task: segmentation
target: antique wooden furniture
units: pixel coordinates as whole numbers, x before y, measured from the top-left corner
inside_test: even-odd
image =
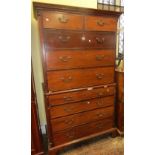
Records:
[[[57,153],[57,151],[71,144],[106,133],[115,133],[116,129],[115,124],[115,77],[115,58],[116,42],[117,20],[121,13],[119,12],[98,10],[64,6],[39,3],[34,3],[34,8],[39,24],[40,36],[42,52],[42,60],[44,76],[44,81],[43,88],[44,86],[45,103],[47,120],[49,143],[49,154],[53,155]]]
[[[37,104],[35,89],[33,76],[33,72],[32,74],[31,85],[31,155],[42,155],[44,154],[43,149],[41,134],[40,125],[38,117]]]
[[[117,113],[116,116],[117,114],[116,120],[117,118],[117,127],[119,131],[119,133],[123,135],[124,129],[124,71],[117,69],[116,70],[116,85],[117,83],[116,91],[117,89],[116,93],[117,91],[116,96],[116,108],[117,106],[116,110],[117,108],[116,113]]]

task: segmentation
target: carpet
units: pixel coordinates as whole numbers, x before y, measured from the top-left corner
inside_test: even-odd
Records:
[[[107,137],[103,138],[97,138],[93,140],[75,145],[70,148],[67,149],[62,152],[60,152],[60,155],[124,155],[124,138],[122,137],[110,138],[112,137]]]

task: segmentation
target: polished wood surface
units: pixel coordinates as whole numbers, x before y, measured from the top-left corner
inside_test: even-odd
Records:
[[[49,104],[50,105],[59,105],[67,103],[77,102],[79,101],[91,99],[104,97],[107,96],[115,95],[115,86],[109,86],[107,85],[106,87],[96,88],[91,87],[86,90],[77,91],[73,92],[64,93],[53,95],[48,96]],[[85,95],[86,94],[88,95]]]
[[[113,50],[75,50],[58,50],[56,51],[52,51],[46,52],[46,56],[47,70],[58,70],[67,69],[84,68],[94,67],[109,66],[114,66],[115,60],[114,62],[115,55],[115,51]],[[85,62],[86,63],[81,63],[81,62]]]
[[[106,68],[95,68],[70,70],[56,71],[49,72],[47,73],[48,85],[48,89],[54,91],[64,90],[68,89],[72,89],[82,87],[93,86],[97,85],[113,83],[114,81],[114,67],[110,67]]]
[[[45,42],[45,46],[47,50],[62,49],[93,49],[91,48],[97,49],[95,48],[102,49],[107,49],[107,48],[111,49],[115,49],[116,36],[114,32],[85,32],[73,31],[57,30],[45,29],[44,32]]]
[[[76,127],[69,129],[65,131],[60,132],[56,134],[53,134],[54,142],[55,145],[59,145],[73,140],[76,139],[90,135],[94,133],[95,133],[106,130],[113,127],[113,122],[112,118],[109,118],[105,119],[93,122],[86,124]]]
[[[42,59],[44,74],[44,90],[47,119],[47,123],[49,136],[49,154],[54,154],[56,155],[58,150],[64,148],[64,147],[98,135],[116,131],[114,119],[115,107],[115,64],[116,38],[116,32],[117,22],[120,12],[108,11],[104,11],[93,9],[89,9],[57,5],[53,5],[38,3],[33,3],[36,10],[36,14],[39,21],[41,37]]]
[[[114,96],[110,96],[108,97],[96,99],[92,99],[84,101],[74,103],[70,103],[58,106],[54,106],[50,108],[51,118],[55,118],[57,117],[64,116],[76,113],[90,110],[103,107],[110,106],[114,104]]]
[[[81,30],[83,27],[83,17],[80,15],[73,14],[69,13],[57,12],[43,12],[43,27],[45,28],[49,28],[64,29]]]
[[[120,132],[124,132],[124,72],[122,71],[116,70],[116,76],[117,88],[116,86],[117,92],[117,100],[116,98],[117,104],[116,104],[117,106],[117,118],[116,116],[117,120],[117,126],[120,131]]]
[[[103,17],[105,16],[98,17],[100,16],[85,16],[85,29],[87,30],[102,31],[116,31],[117,29],[117,25],[116,27],[117,23],[117,18],[105,17],[107,16]]]
[[[101,109],[102,105],[100,108],[100,104],[98,108],[98,109],[93,110],[80,113],[71,115],[64,117],[62,117],[54,119],[51,120],[52,128],[53,132],[57,132],[63,130],[76,126],[83,124],[85,124],[89,122],[95,121],[105,118],[109,117],[113,117],[114,115],[114,108],[113,103],[115,102],[112,102],[110,107],[102,108]]]

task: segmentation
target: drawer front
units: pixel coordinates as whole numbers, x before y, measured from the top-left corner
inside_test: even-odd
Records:
[[[114,96],[108,96],[110,97],[106,97],[98,99],[92,99],[85,101],[73,103],[70,103],[58,106],[54,106],[50,108],[50,115],[51,119],[60,117],[65,116],[72,114],[86,111],[91,110],[98,108],[104,107],[111,106],[114,104]]]
[[[106,88],[102,87],[103,88],[98,88],[85,90],[73,92],[60,94],[54,95],[50,95],[48,98],[50,106],[51,105],[60,105],[62,104],[75,102],[85,100],[96,98],[100,98],[105,96],[114,95],[115,93],[115,86],[107,86]]]
[[[58,145],[68,142],[72,141],[73,140],[77,139],[77,137],[76,130],[74,129],[68,129],[70,130],[66,130],[66,131],[55,134],[53,134],[52,138],[55,146]]]
[[[63,49],[82,49],[80,48],[88,49],[92,49],[96,48],[98,49],[103,48],[107,49],[107,48],[111,49],[115,49],[116,36],[115,33],[111,32],[83,32],[73,31],[75,32],[67,31],[58,31],[44,30],[45,44],[46,50]]]
[[[114,66],[115,62],[115,50],[87,50],[83,51],[73,50],[67,50],[63,51],[59,50],[61,51],[54,51],[46,52],[46,60],[47,70],[55,70],[64,69],[81,68],[92,67],[109,66]],[[83,62],[85,63],[80,63]]]
[[[117,19],[115,18],[110,17],[94,16],[85,16],[85,29],[87,30],[102,31],[117,31]]]
[[[53,134],[53,139],[54,145],[59,145],[76,139],[87,136],[110,129],[113,127],[113,118],[106,118],[108,119],[99,120],[101,121],[92,122],[87,124],[72,128],[72,129],[67,130],[57,133]]]
[[[112,67],[105,67],[107,68],[102,68],[84,69],[69,70],[59,71],[52,71],[47,73],[48,85],[48,89],[52,91],[56,91],[70,89],[82,87],[94,86],[97,85],[113,83],[114,81],[114,68]]]
[[[95,31],[95,33],[91,32],[92,33],[88,32],[90,33],[86,33],[86,38],[88,38],[86,42],[85,43],[86,47],[93,48],[103,48],[107,49],[107,48],[111,49],[115,49],[116,38],[115,33],[105,32],[96,33]]]
[[[93,134],[107,130],[113,128],[114,123],[113,118],[109,118],[101,120],[86,124],[87,125],[82,125],[77,128],[77,133],[76,131],[77,137],[78,138],[79,138],[91,135],[92,134]]]
[[[74,14],[59,12],[43,12],[43,28],[49,28],[60,29],[64,29],[81,30],[83,27],[83,16]]]
[[[52,119],[51,122],[52,126],[52,130],[53,132],[57,132],[63,130],[74,127],[75,126],[76,126],[88,123],[89,122],[102,119],[110,117],[113,117],[114,111],[114,106],[110,106],[112,107],[102,108],[94,110],[81,113],[68,116],[55,119]]]

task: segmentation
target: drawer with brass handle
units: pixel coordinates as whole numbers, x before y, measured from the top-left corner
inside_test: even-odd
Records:
[[[61,56],[60,55],[59,60],[61,60],[61,62],[67,62],[71,59],[73,58],[70,56]]]
[[[72,96],[64,96],[64,102],[67,103],[71,101],[74,101]]]
[[[71,111],[73,111],[73,107],[67,108],[69,107],[64,106],[64,108],[63,109],[66,114],[74,113]]]
[[[96,37],[96,39],[97,43],[101,44],[104,43],[105,38],[100,38]]]
[[[104,67],[106,68],[100,67],[95,68],[81,69],[71,70],[53,71],[47,72],[48,88],[48,90],[53,91],[57,91],[71,89],[83,87],[92,87],[97,85],[101,85],[113,83],[114,81],[114,67]]]
[[[72,140],[76,139],[77,135],[76,134],[76,129],[69,129],[69,130],[61,132],[54,134],[53,135],[53,141],[55,145],[64,144],[62,143],[68,142]]]
[[[87,49],[88,48],[92,49],[90,48],[105,49],[115,49],[116,35],[116,33],[112,32],[88,32],[84,34],[86,38],[86,42],[85,40],[84,45]]]
[[[70,82],[74,79],[70,76],[66,77],[62,77],[61,80],[65,83],[66,83]]]
[[[104,66],[114,66],[115,62],[114,60],[115,56],[115,52],[116,51],[108,49],[110,50],[64,50],[66,51],[62,50],[52,51],[46,52],[46,57],[47,69],[50,70],[68,69],[81,68],[93,67]],[[85,63],[80,63],[83,62]]]
[[[105,125],[102,123],[98,124],[96,126],[97,129],[100,129],[104,128]]]
[[[115,31],[116,33],[117,29],[117,20],[116,18],[108,17],[100,16],[102,17],[98,16],[85,16],[85,26],[86,30],[101,31]]]
[[[46,47],[45,45],[46,51],[59,50],[66,50],[71,49],[75,50],[80,49],[80,50],[89,49],[111,49],[115,50],[116,34],[117,33],[111,32],[85,32],[73,31],[57,30],[45,29],[44,31],[44,35],[46,42]]]
[[[113,117],[114,115],[114,103],[112,106],[98,109],[90,110],[92,111],[87,111],[80,113],[75,114],[63,117],[57,118],[51,120],[52,131],[55,132],[56,132],[77,126],[88,123],[90,122],[99,120],[104,118]]]
[[[65,121],[65,124],[70,125],[74,124],[74,119],[70,119],[70,120],[65,119],[64,123]]]
[[[70,139],[74,139],[75,137],[75,132],[68,132],[67,134],[66,132],[66,137]]]
[[[85,101],[78,102],[65,104],[64,105],[54,106],[50,107],[50,115],[51,119],[52,119],[60,117],[69,115],[77,113],[86,111],[95,109],[103,107],[111,106],[114,105],[114,96],[110,96],[106,97],[97,99],[93,99]],[[98,102],[102,102],[102,103],[99,107]]]
[[[96,21],[97,25],[102,26],[103,26],[108,23],[104,23],[106,22],[102,19],[100,19]]]
[[[103,103],[102,99],[97,102],[97,107],[102,107],[104,105],[104,101]]]
[[[107,96],[116,94],[115,93],[115,86],[108,86],[108,85],[104,88],[105,87],[97,88],[93,88],[89,90],[84,90],[72,92],[57,94],[48,96],[49,105],[59,105],[63,104],[76,102],[80,101],[85,100],[96,98],[101,98]],[[88,95],[85,95],[86,94]]]
[[[100,73],[98,74],[96,74],[96,78],[99,79],[99,80],[104,78],[104,74]]]
[[[66,129],[62,131],[56,132],[58,133],[53,133],[53,140],[55,145],[59,145],[70,141],[71,140],[77,139],[83,137],[88,136],[94,133],[96,133],[107,130],[113,127],[113,117],[108,117],[110,118],[107,118],[93,122],[89,122],[89,123],[77,126],[70,129]]]
[[[97,117],[100,118],[105,117],[105,114],[103,113],[97,113]]]
[[[105,59],[105,55],[96,55],[96,60],[99,61],[103,61],[101,60]]]
[[[45,11],[47,12],[43,12],[43,27],[45,28],[62,29],[68,29],[77,30],[81,30],[83,25],[83,16],[69,13],[55,12],[49,11]]]
[[[60,41],[65,43],[69,41],[71,37],[69,36],[60,36],[58,37]]]
[[[69,18],[63,15],[62,16],[58,18],[61,24],[62,23],[68,23],[69,19]]]

